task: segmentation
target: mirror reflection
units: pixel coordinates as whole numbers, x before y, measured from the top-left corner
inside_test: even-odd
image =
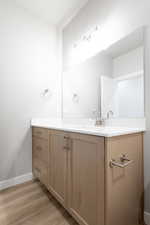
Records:
[[[97,117],[106,118],[140,118],[144,117],[144,35],[143,28],[141,28],[111,46],[104,51],[99,52],[98,54],[79,64],[71,68],[63,73],[63,114],[64,118],[68,117],[81,118],[93,118]]]

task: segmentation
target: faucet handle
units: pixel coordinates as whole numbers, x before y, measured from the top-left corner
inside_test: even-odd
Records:
[[[95,109],[94,110],[93,108],[92,113],[94,116],[99,116],[100,115],[100,111],[99,111]]]
[[[112,110],[109,110],[107,113],[107,119],[110,119],[110,115],[113,116],[114,114]]]

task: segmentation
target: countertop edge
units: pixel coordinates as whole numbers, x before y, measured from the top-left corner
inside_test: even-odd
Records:
[[[83,130],[72,128],[67,128],[63,127],[55,126],[44,125],[31,123],[31,127],[36,127],[48,129],[52,129],[57,130],[75,133],[85,134],[90,135],[104,137],[114,137],[132,134],[140,133],[145,132],[145,129],[143,128],[133,128],[133,130],[124,131],[120,131],[119,133],[119,131],[115,133],[102,133],[95,131]]]

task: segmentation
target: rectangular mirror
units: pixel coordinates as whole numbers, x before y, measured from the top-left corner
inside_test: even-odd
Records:
[[[63,75],[63,118],[95,118],[96,114],[106,119],[109,113],[112,118],[144,118],[144,28],[140,28],[126,37],[120,40],[101,52],[94,56],[64,72]]]

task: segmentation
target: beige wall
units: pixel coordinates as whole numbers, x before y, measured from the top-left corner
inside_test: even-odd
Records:
[[[33,117],[53,117],[60,116],[60,80],[57,69],[58,69],[57,62],[58,54],[58,40],[56,28],[53,26],[49,26],[44,24],[36,18],[33,17],[25,11],[16,7],[10,2],[12,1],[2,0],[0,2],[0,181],[24,174],[32,171],[31,166],[32,159],[31,150],[31,142],[30,119]],[[52,92],[52,97],[49,99],[45,99],[40,96],[45,88],[49,88]]]
[[[64,30],[63,34],[64,54],[64,68],[67,68],[69,65],[70,51],[74,42],[75,42],[86,32],[94,25],[100,25],[105,33],[107,39],[110,44],[125,36],[141,26],[145,25],[149,25],[150,21],[150,0],[115,0],[114,1],[110,0],[90,0],[88,4],[87,4]],[[150,212],[150,140],[150,99],[150,62],[150,28],[148,27],[146,30],[146,54],[145,67],[146,73],[145,92],[146,100],[145,98],[146,106],[147,127],[147,131],[145,135],[145,142],[144,140],[145,150],[145,209],[146,211]]]

